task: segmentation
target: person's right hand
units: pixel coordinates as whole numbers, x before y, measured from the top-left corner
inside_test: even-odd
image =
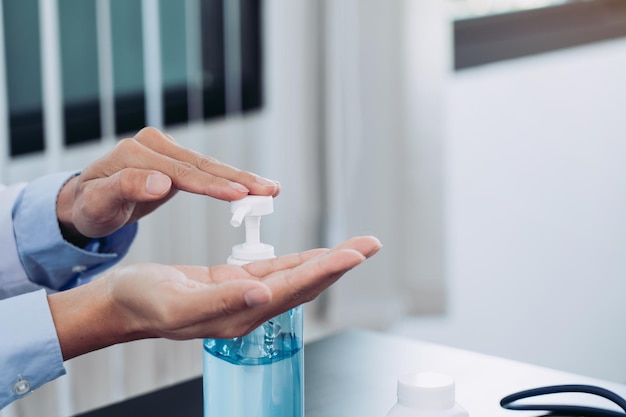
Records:
[[[101,278],[86,285],[48,296],[64,359],[68,359],[87,352],[117,343],[138,339],[160,337],[178,340],[197,338],[230,338],[244,335],[278,314],[313,299],[345,273],[376,253],[381,246],[379,241],[371,236],[350,239],[332,249],[319,249],[251,263],[243,266],[225,265],[206,267],[141,264],[122,267],[109,271]]]
[[[169,200],[179,190],[204,195],[227,201],[239,200],[249,194],[277,196],[281,186],[276,182],[225,164],[217,160],[178,145],[171,137],[154,128],[144,128],[132,138],[121,140],[113,150],[88,166],[77,176],[69,180],[61,190],[57,203],[57,215],[65,238],[74,243],[84,242],[90,238],[107,236],[123,226],[136,221]]]

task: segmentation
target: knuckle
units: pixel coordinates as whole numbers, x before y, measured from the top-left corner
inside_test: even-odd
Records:
[[[119,140],[116,146],[116,149],[124,149],[129,147],[134,141],[134,139],[130,138],[125,138],[120,140]]]
[[[98,192],[92,187],[86,187],[82,192],[79,211],[81,212],[83,217],[91,219],[97,218],[99,213],[98,208]]]
[[[137,141],[132,138],[124,138],[119,141],[114,150],[123,154],[131,154],[139,152],[140,145]]]
[[[217,165],[219,165],[218,161],[213,158],[206,156],[199,156],[196,161],[196,165],[200,170],[205,171],[209,171]]]
[[[290,294],[290,298],[292,302],[299,302],[303,300],[306,296],[304,292],[302,290],[298,289],[293,289]]]
[[[162,132],[166,139],[172,142],[173,143],[177,143],[177,142],[174,137],[167,133],[163,132]]]
[[[147,127],[142,128],[135,136],[136,139],[140,141],[147,140],[151,140],[156,138],[160,138],[162,137],[162,133],[157,129],[156,128],[151,126],[147,126]]]
[[[195,166],[190,163],[180,161],[182,162],[176,162],[173,167],[174,175],[179,178],[184,178],[188,177],[192,175],[196,169]]]
[[[143,190],[143,185],[139,184],[138,182],[133,180],[132,172],[128,170],[122,170],[119,174],[118,186],[122,196],[132,196],[140,194]]]
[[[289,273],[285,279],[286,284],[289,289],[289,297],[290,301],[298,303],[307,298],[307,292],[305,288],[303,288],[301,284],[297,282],[297,280],[293,273]]]

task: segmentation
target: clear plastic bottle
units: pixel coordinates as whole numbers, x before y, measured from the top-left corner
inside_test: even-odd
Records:
[[[204,417],[304,417],[303,334],[302,307],[297,307],[266,322],[246,336],[232,339],[205,339],[203,345],[204,381]],[[274,257],[274,247],[260,242],[260,217],[273,212],[273,197],[250,196],[231,203],[232,225],[237,227],[245,221],[246,243],[234,246],[228,264],[243,265],[250,262]]]
[[[422,373],[414,373],[403,375],[398,379],[397,392],[398,401],[387,414],[387,417],[469,417],[468,412],[455,402],[455,386],[454,379],[447,375],[439,373],[429,372]]]

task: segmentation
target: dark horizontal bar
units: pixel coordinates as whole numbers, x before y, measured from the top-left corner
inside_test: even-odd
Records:
[[[454,23],[454,69],[459,70],[495,62],[542,53],[575,46],[626,36],[626,0],[591,0],[570,3],[530,10],[459,20]]]

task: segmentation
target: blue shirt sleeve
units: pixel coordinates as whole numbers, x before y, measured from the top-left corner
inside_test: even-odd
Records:
[[[89,281],[95,276],[119,261],[127,252],[137,232],[136,223],[124,227],[104,238],[94,239],[84,248],[80,248],[64,240],[62,236],[56,213],[56,199],[61,188],[75,173],[61,173],[46,176],[29,183],[18,197],[13,208],[13,225],[18,253],[24,269],[31,282],[53,290],[61,290],[74,287]]]
[[[13,228],[12,209],[17,198],[25,186],[25,184],[16,184],[9,187],[0,186],[0,249],[0,290],[0,299],[36,290],[41,288],[29,280],[21,264],[17,250]]]
[[[0,410],[11,402],[24,396],[33,390],[65,373],[62,356],[47,300],[45,290],[40,290],[0,301],[0,333],[2,340],[0,346]]]
[[[61,188],[75,173],[63,173],[43,177],[26,185],[18,185],[6,188],[0,187],[2,198],[0,202],[0,242],[3,246],[0,257],[0,409],[46,383],[64,374],[62,354],[44,288],[48,290],[61,290],[77,286],[90,280],[96,275],[117,262],[126,254],[137,232],[137,224],[126,226],[105,238],[92,240],[85,248],[78,248],[63,239],[56,214],[56,199]]]

